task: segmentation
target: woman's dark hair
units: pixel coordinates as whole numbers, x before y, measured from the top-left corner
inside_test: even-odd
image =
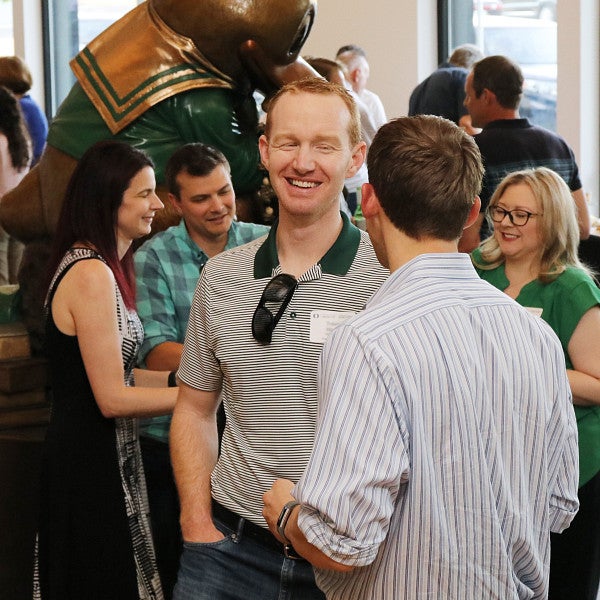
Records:
[[[15,95],[8,89],[4,86],[0,86],[0,132],[4,134],[8,141],[8,147],[13,167],[19,171],[21,171],[29,166],[31,159],[31,145],[29,136],[19,102]]]
[[[124,193],[129,186],[132,179],[145,167],[154,167],[152,160],[143,152],[125,143],[117,141],[102,141],[90,147],[78,162],[67,187],[53,242],[48,274],[51,280],[64,255],[73,244],[79,241],[92,245],[105,260],[113,272],[127,308],[135,308],[135,280],[131,247],[120,261],[118,255],[116,232],[118,210],[122,202]]]

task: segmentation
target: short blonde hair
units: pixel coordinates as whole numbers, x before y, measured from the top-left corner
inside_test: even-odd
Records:
[[[578,259],[579,231],[575,204],[568,186],[557,173],[545,167],[519,171],[508,174],[500,183],[492,196],[489,207],[494,207],[499,203],[506,190],[512,185],[525,184],[530,188],[540,208],[540,234],[542,242],[539,279],[543,284],[554,280],[569,267],[574,267],[589,271]],[[492,236],[485,240],[480,247],[483,264],[475,263],[477,267],[486,270],[495,268],[504,262],[505,258],[496,239]]]
[[[351,147],[355,146],[362,141],[360,118],[358,108],[352,96],[345,88],[338,84],[330,82],[321,78],[316,77],[312,78],[306,78],[286,84],[269,100],[265,128],[265,137],[269,138],[271,123],[270,115],[271,115],[274,107],[281,97],[287,94],[291,94],[306,93],[318,95],[333,95],[341,98],[348,110],[350,118],[348,127],[348,131]]]

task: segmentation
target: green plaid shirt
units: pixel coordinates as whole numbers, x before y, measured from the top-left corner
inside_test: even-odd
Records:
[[[145,366],[145,358],[152,349],[159,344],[168,341],[183,343],[186,331],[192,299],[200,273],[209,258],[190,237],[183,221],[179,224],[156,234],[139,248],[134,255],[137,291],[137,310],[144,327],[144,339],[138,358],[139,366]],[[234,221],[231,226],[225,250],[242,245],[268,233],[269,226]],[[170,417],[159,417],[150,420],[151,426],[145,428],[145,434],[167,441]]]

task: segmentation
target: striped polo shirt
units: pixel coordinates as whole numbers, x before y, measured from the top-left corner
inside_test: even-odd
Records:
[[[212,493],[214,498],[225,507],[261,526],[267,527],[262,515],[262,494],[280,477],[297,481],[306,466],[313,444],[317,410],[317,367],[324,340],[334,324],[363,309],[367,301],[389,274],[378,262],[367,234],[357,229],[343,216],[343,227],[336,241],[322,259],[299,278],[299,285],[274,331],[270,345],[261,345],[252,337],[251,324],[253,314],[265,287],[272,277],[281,272],[276,247],[276,225],[268,236],[225,252],[209,260],[204,269],[194,296],[178,377],[186,384],[204,392],[221,389],[227,420],[218,462],[212,474]]]

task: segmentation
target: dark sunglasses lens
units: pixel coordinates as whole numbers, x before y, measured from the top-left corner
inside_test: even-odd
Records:
[[[284,300],[287,295],[296,285],[296,280],[289,275],[281,274],[272,279],[266,287],[263,293],[265,300],[271,302],[280,302]]]
[[[255,339],[262,344],[267,344],[271,342],[272,333],[274,328],[274,319],[272,313],[263,307],[258,307],[253,315],[252,326],[252,332]]]

